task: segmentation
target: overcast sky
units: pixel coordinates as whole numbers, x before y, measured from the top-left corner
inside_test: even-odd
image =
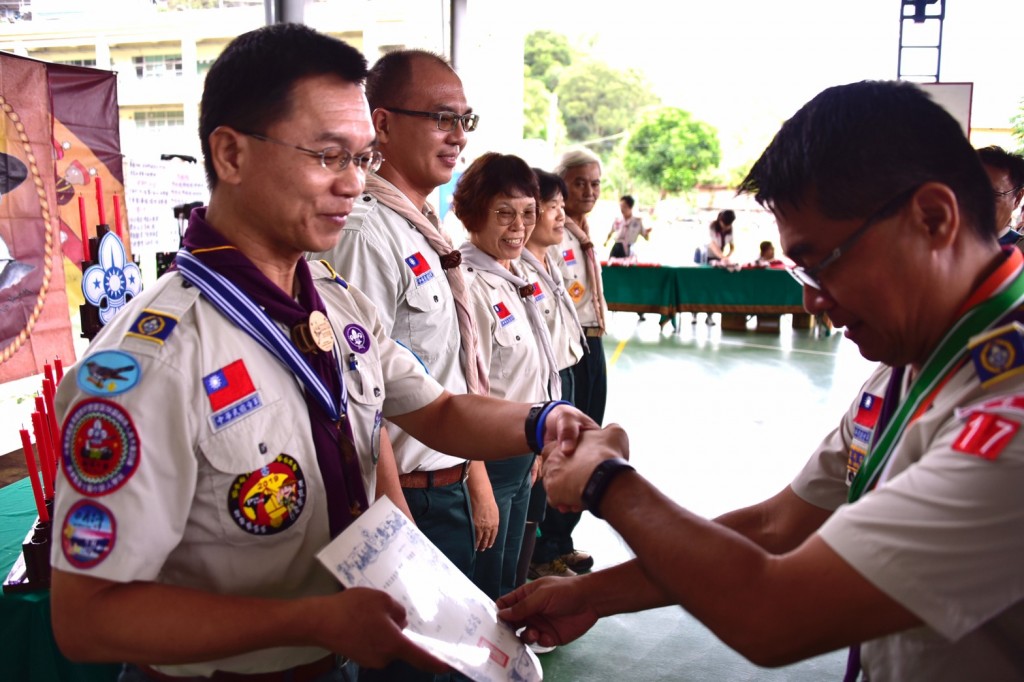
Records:
[[[546,28],[566,34],[574,44],[594,43],[593,54],[619,67],[632,66],[645,73],[666,104],[682,107],[718,128],[727,154],[756,155],[785,118],[825,87],[865,79],[897,78],[901,0],[631,0],[622,3],[605,0],[528,0],[522,6],[534,9],[530,21],[536,28]],[[941,75],[942,82],[973,82],[972,126],[977,127],[1006,127],[1024,93],[1024,0],[947,0],[942,40]]]

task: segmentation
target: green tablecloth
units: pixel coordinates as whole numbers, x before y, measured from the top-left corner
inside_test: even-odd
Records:
[[[785,270],[754,269],[731,272],[725,269],[705,266],[679,267],[606,266],[602,269],[605,297],[611,310],[672,314],[677,312],[796,313],[805,313],[802,303],[802,289]]]
[[[4,595],[0,599],[0,679],[21,682],[110,682],[116,679],[121,665],[91,665],[70,663],[59,651],[53,638],[49,610],[49,591]],[[25,479],[0,489],[0,578],[5,578],[21,552],[21,544],[36,518],[29,479]]]

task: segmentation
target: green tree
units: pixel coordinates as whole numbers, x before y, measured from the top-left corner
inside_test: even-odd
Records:
[[[686,111],[672,107],[662,107],[645,112],[638,123],[632,128],[625,146],[624,164],[627,171],[634,177],[661,190],[663,195],[689,191],[708,175],[716,169],[722,158],[716,129],[704,122],[696,120]]]
[[[636,114],[643,107],[655,104],[659,101],[644,77],[632,69],[624,71],[615,69],[603,62],[589,59],[575,62],[562,73],[559,84],[555,91],[558,96],[560,109],[565,120],[569,141],[579,143],[603,140],[592,148],[606,155],[615,145],[615,138],[605,139],[625,132],[635,120]]]
[[[535,139],[552,140],[557,143],[565,138],[565,125],[560,112],[555,106],[554,121],[552,121],[552,100],[554,96],[539,80],[527,77],[524,82],[524,122],[523,139]],[[548,130],[553,122],[554,130]]]
[[[1018,111],[1011,119],[1011,127],[1013,136],[1016,138],[1018,145],[1017,154],[1024,154],[1024,97],[1019,101]]]
[[[558,84],[561,72],[574,61],[575,54],[565,36],[551,31],[535,31],[527,35],[524,46],[524,62],[527,77],[540,80],[549,91],[554,91]]]

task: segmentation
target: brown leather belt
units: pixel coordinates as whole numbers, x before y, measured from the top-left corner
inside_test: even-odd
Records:
[[[160,682],[311,682],[331,672],[338,663],[335,656],[331,655],[310,663],[279,671],[263,673],[237,673],[221,671],[215,671],[210,677],[196,676],[183,677],[167,675],[146,666],[136,666],[150,679]]]
[[[603,330],[599,327],[583,327],[585,336],[590,337],[601,337],[603,334]]]
[[[447,486],[465,480],[468,475],[469,461],[448,468],[434,471],[415,471],[398,476],[402,488],[425,489]]]

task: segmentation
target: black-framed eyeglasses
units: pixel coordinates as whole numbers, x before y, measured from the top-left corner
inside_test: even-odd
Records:
[[[260,141],[271,143],[297,150],[311,156],[319,158],[322,167],[337,173],[343,171],[351,164],[365,173],[374,172],[379,169],[384,159],[380,151],[370,151],[359,154],[353,154],[342,147],[331,146],[318,151],[281,141],[261,134],[244,131],[237,131],[242,134]]]
[[[522,223],[526,228],[535,224],[537,219],[537,214],[534,208],[525,210],[521,213],[509,208],[500,208],[492,211],[496,214],[498,226],[511,226],[515,221],[517,216],[521,217]]]
[[[1016,194],[1017,193],[1024,189],[1024,184],[1005,191],[994,190],[995,197],[1000,198]]]
[[[833,265],[843,254],[848,252],[869,229],[894,213],[917,192],[920,186],[915,186],[903,192],[884,204],[874,212],[845,240],[826,257],[816,265],[810,268],[805,268],[801,266],[793,266],[788,269],[789,274],[799,283],[819,290],[823,288],[818,277],[825,269]]]
[[[430,112],[410,110],[390,107],[380,107],[383,109],[390,112],[404,115],[434,119],[439,130],[447,132],[454,130],[455,127],[460,121],[464,132],[473,132],[477,127],[479,120],[479,115],[475,114],[468,114],[460,115],[453,112]]]

